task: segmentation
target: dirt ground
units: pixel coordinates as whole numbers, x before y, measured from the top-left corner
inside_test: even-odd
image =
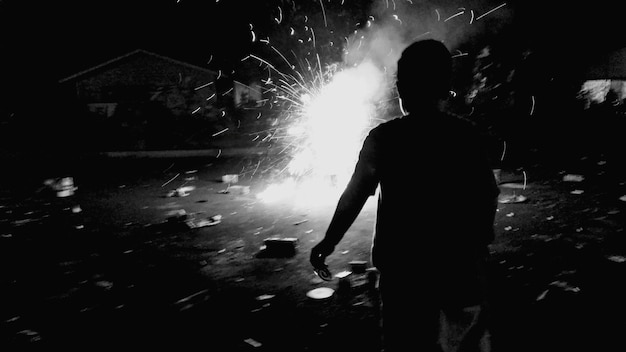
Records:
[[[242,174],[237,185],[249,186],[249,194],[225,193],[221,175],[236,174],[255,161],[248,158],[219,158],[86,161],[71,174],[77,190],[73,196],[60,198],[43,185],[43,173],[22,183],[8,178],[0,198],[0,235],[2,298],[0,305],[0,343],[9,350],[29,347],[82,349],[135,347],[140,348],[166,347],[215,351],[379,351],[378,296],[362,275],[353,274],[347,281],[322,282],[314,275],[308,262],[309,250],[323,235],[335,206],[333,198],[324,204],[306,205],[285,201],[268,205],[255,197],[271,180],[263,174]],[[568,169],[536,165],[524,170],[503,168],[501,178],[502,195],[525,195],[526,202],[499,204],[489,266],[492,315],[490,326],[493,352],[525,351],[614,350],[622,345],[623,318],[625,314],[626,235],[624,231],[624,179],[610,172],[602,158],[583,158]],[[335,273],[350,269],[349,261],[368,261],[375,206],[371,199],[327,263]],[[296,252],[282,256],[260,250],[266,237],[297,238]],[[337,290],[329,300],[307,298],[307,291],[324,286]],[[205,220],[220,214],[219,223],[192,229],[184,220]],[[406,289],[419,289],[419,282],[407,268]],[[169,190],[193,186],[185,196],[170,196]],[[458,210],[451,199],[448,211],[452,222]],[[583,175],[583,181],[563,181],[568,174]]]

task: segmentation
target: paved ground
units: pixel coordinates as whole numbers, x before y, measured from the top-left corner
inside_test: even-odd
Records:
[[[183,159],[85,160],[71,172],[77,189],[74,196],[60,199],[41,186],[45,175],[7,177],[0,200],[0,235],[2,298],[0,305],[0,344],[21,349],[28,346],[80,348],[194,346],[213,351],[324,351],[329,350],[378,351],[378,308],[376,291],[354,276],[352,289],[318,281],[308,265],[308,252],[326,228],[335,203],[305,206],[289,202],[267,205],[255,197],[267,184],[272,174],[256,164],[263,156],[240,157],[200,157]],[[504,195],[521,194],[528,198],[524,203],[500,204],[496,222],[497,239],[491,247],[490,273],[493,314],[491,328],[493,352],[526,351],[613,350],[621,345],[622,318],[625,313],[626,236],[624,230],[624,179],[612,173],[602,158],[585,158],[563,170],[549,165],[522,170],[503,169],[501,189]],[[348,268],[351,260],[368,260],[375,205],[370,201],[328,262],[335,273]],[[280,257],[262,255],[263,239],[274,236],[298,238],[297,252],[292,256]],[[226,187],[220,176],[243,172],[238,184],[250,186],[250,194],[221,193]],[[195,221],[221,214],[221,222],[213,226],[191,229],[173,216],[182,212]],[[337,289],[332,299],[319,301],[308,298],[306,292],[321,285]],[[168,197],[168,191],[182,186],[194,186],[185,197]],[[585,175],[583,182],[567,182],[562,179],[568,173]],[[407,288],[418,284],[408,271]],[[452,199],[448,210],[452,220],[456,211]]]

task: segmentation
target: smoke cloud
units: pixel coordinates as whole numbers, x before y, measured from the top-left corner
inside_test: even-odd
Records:
[[[473,7],[463,7],[447,2],[440,4],[432,1],[418,0],[379,0],[374,3],[369,19],[360,30],[356,31],[348,41],[343,61],[349,66],[353,66],[365,61],[371,61],[380,67],[389,75],[393,75],[396,70],[396,63],[403,49],[414,41],[428,38],[442,41],[453,54],[461,54],[459,48],[473,41],[485,32],[487,19],[491,20],[490,25],[495,21],[499,23],[506,22],[510,16],[510,10],[505,3],[487,4],[484,0],[482,5],[474,1]]]

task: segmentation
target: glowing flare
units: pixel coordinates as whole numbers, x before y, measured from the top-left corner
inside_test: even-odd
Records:
[[[292,201],[298,206],[327,205],[336,201],[348,182],[356,163],[365,135],[372,126],[376,105],[385,93],[385,74],[371,62],[364,62],[357,66],[337,72],[326,84],[320,83],[325,81],[323,74],[317,82],[319,87],[308,88],[295,99],[287,99],[299,107],[298,118],[285,129],[286,136],[293,140],[290,145],[298,146],[291,153],[291,158],[286,169],[291,176],[281,183],[272,184],[256,196],[261,200],[268,203]]]
[[[333,78],[331,82],[321,88],[316,96],[304,95],[301,99],[304,105],[302,116],[302,125],[293,127],[290,132],[294,133],[306,131],[305,138],[302,142],[303,148],[294,156],[290,165],[290,171],[297,175],[310,171],[318,174],[327,175],[343,176],[351,171],[354,166],[366,130],[370,127],[376,102],[380,97],[380,93],[384,78],[383,73],[370,63],[363,63],[357,67],[339,72]]]

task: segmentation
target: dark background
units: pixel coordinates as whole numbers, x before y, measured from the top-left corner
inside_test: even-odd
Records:
[[[206,64],[213,55],[211,68],[230,68],[254,49],[250,39],[249,23],[253,24],[260,38],[264,34],[270,37],[282,28],[272,24],[279,5],[286,17],[292,9],[292,1],[214,0],[182,0],[88,1],[0,1],[0,14],[3,85],[10,85],[25,81],[24,87],[35,87],[45,81],[58,79],[139,48],[199,64]],[[602,0],[579,3],[531,0],[527,1],[509,1],[505,7],[491,15],[499,22],[498,32],[488,28],[471,40],[503,40],[518,45],[522,43],[544,53],[559,64],[568,64],[603,50],[621,47],[626,42],[620,30],[622,17],[617,2]],[[434,7],[441,6],[475,9],[477,16],[502,3],[494,0],[468,1],[414,1],[415,4],[427,3]],[[343,9],[352,15],[351,21],[357,26],[369,6],[380,5],[380,1],[361,1],[345,0]],[[319,4],[316,0],[297,1],[297,12],[313,17],[320,15]],[[331,17],[331,5],[324,1]]]
[[[60,95],[58,80],[140,48],[227,74],[243,82],[265,75],[254,60],[241,61],[252,52],[266,58],[275,54],[258,40],[267,38],[286,54],[297,47],[284,36],[290,25],[302,29],[305,16],[316,29],[319,44],[330,37],[321,26],[320,0],[289,1],[285,0],[258,1],[252,0],[192,0],[80,1],[2,0],[0,8],[0,120],[23,123],[27,136],[33,128],[57,123],[66,112],[67,107]],[[521,90],[538,97],[538,101],[552,100],[553,93],[568,85],[570,90],[578,82],[547,86],[556,78],[568,79],[584,69],[585,65],[609,51],[624,46],[626,40],[621,31],[622,16],[617,2],[602,0],[579,3],[531,0],[527,1],[507,1],[505,6],[470,26],[452,26],[448,35],[460,38],[455,44],[470,54],[470,60],[486,45],[492,46],[496,63],[509,61],[512,68],[522,52],[529,49],[534,54],[524,67],[518,67]],[[346,31],[363,28],[368,15],[385,6],[393,6],[394,2],[385,0],[354,0],[334,1],[323,0],[329,18],[335,18],[337,42],[341,41]],[[432,18],[432,10],[440,8],[448,14],[462,8],[475,11],[476,17],[504,3],[496,0],[422,1],[414,0],[412,7],[422,9],[431,17],[416,12],[414,22]],[[328,62],[341,58],[328,56],[339,53],[335,50],[322,58]],[[280,6],[284,19],[280,26],[275,21]],[[256,43],[251,40],[251,24],[257,37]],[[281,59],[275,56],[271,62],[280,63]],[[397,4],[408,4],[406,0],[396,0]],[[398,12],[406,20],[410,14]],[[462,79],[471,80],[471,74],[466,74]],[[46,127],[37,132],[46,135]],[[464,70],[471,70],[471,63]]]

